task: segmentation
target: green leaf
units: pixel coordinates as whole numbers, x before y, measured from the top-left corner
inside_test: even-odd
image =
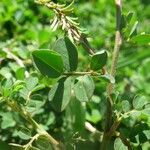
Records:
[[[147,128],[148,130],[148,126],[142,122],[140,124],[136,124],[132,130],[130,132],[130,138],[131,142],[136,142],[140,144],[141,142],[141,144],[146,142],[147,141],[148,141],[146,134],[145,135],[146,131],[145,133],[143,132],[147,130],[148,132]]]
[[[91,122],[95,124],[97,124],[102,118],[101,112],[98,110],[93,108],[91,111],[91,113],[87,112],[86,115],[86,119]]]
[[[149,44],[150,42],[150,34],[140,34],[142,35],[133,36],[135,37],[131,38],[131,42],[134,42],[140,44]]]
[[[23,97],[27,102],[30,98],[30,95],[33,94],[31,93],[35,91],[36,87],[38,87],[40,86],[36,84],[38,84],[38,78],[37,77],[33,77],[31,76],[25,80],[26,85],[20,90],[20,96]]]
[[[133,100],[133,107],[138,110],[138,109],[142,109],[144,105],[145,106],[148,102],[148,101],[146,97],[144,96],[136,96]]]
[[[26,88],[30,91],[32,91],[38,83],[38,78],[36,77],[32,77],[32,76],[26,79]]]
[[[16,83],[13,84],[13,92],[19,92],[19,90],[23,89],[25,85],[25,82],[21,81],[22,80],[18,80],[14,82]]]
[[[15,72],[17,71],[18,68],[19,70],[19,67],[16,63],[12,62],[8,62],[10,63],[8,64],[11,70]]]
[[[115,82],[115,78],[109,74],[104,74],[106,75],[101,75],[100,78],[100,80],[106,81],[106,82],[114,84]]]
[[[13,83],[12,79],[3,79],[1,83],[2,93],[2,95],[6,97],[10,96],[12,89]]]
[[[129,111],[131,107],[129,101],[128,100],[124,100],[121,102],[122,108],[122,110],[125,112]]]
[[[128,148],[123,144],[121,139],[120,138],[116,138],[115,142],[114,143],[114,150],[128,150]]]
[[[4,58],[2,59],[6,58],[7,55],[6,52],[5,52],[0,49],[0,58]]]
[[[92,56],[91,63],[91,69],[96,71],[100,69],[102,69],[102,67],[106,65],[107,59],[107,52],[105,50],[101,50],[103,51],[98,52]]]
[[[39,49],[49,49],[50,47],[50,41],[42,43],[39,47]]]
[[[121,18],[121,29],[125,28],[126,26],[126,24],[125,15],[122,15]]]
[[[65,38],[58,39],[55,43],[53,47],[54,50],[58,52],[61,56],[62,57],[65,69],[65,70],[70,71],[75,71],[77,69],[78,61],[78,54],[77,50],[75,46],[70,40],[68,37],[63,37]]]
[[[71,77],[65,78],[67,77],[64,77],[60,79],[57,84],[53,86],[49,93],[48,98],[50,102],[50,103],[55,110],[59,112],[64,110],[68,104],[71,98],[71,91],[72,79]]]
[[[2,116],[2,119],[1,128],[4,129],[11,127],[13,127],[17,124],[16,123],[12,115],[12,113],[8,112],[6,114],[5,112]]]
[[[55,123],[55,116],[54,112],[50,112],[48,116],[48,118],[45,124],[47,126],[51,125]]]
[[[32,146],[31,145],[30,150],[41,150],[39,148]]]
[[[150,77],[149,70],[150,62],[150,58],[147,59],[146,58],[138,69],[139,74],[143,76],[144,80],[148,80]],[[148,91],[150,90],[146,87],[146,88]],[[147,50],[148,50],[148,49],[147,48]],[[150,50],[150,49],[149,48],[149,50]],[[150,55],[149,54],[149,56],[150,56]]]
[[[88,75],[83,76],[78,78],[78,82],[75,84],[74,89],[75,95],[78,100],[82,102],[88,102],[92,96],[95,88],[95,85],[93,79]]]
[[[6,67],[2,67],[0,70],[0,75],[1,75],[6,78],[8,79],[12,78],[12,76],[10,68]]]
[[[39,148],[41,150],[53,150],[53,149],[50,142],[49,141],[46,137],[42,136],[40,136],[36,141],[35,143],[37,148]]]
[[[126,20],[128,24],[129,24],[132,18],[134,13],[133,12],[129,12],[126,17]]]
[[[149,150],[150,148],[150,144],[148,140],[147,142],[143,143],[142,146],[142,150]]]
[[[138,21],[136,21],[133,26],[130,32],[129,36],[130,38],[136,35],[137,35],[137,33]]]
[[[26,140],[30,139],[31,137],[31,133],[29,129],[24,127],[20,127],[20,128],[17,133],[17,134],[21,139]]]
[[[12,143],[9,144],[11,148],[11,150],[24,150],[24,149],[23,145],[16,144]]]
[[[70,102],[67,108],[66,109],[66,117],[69,121],[70,122],[72,127],[73,127],[74,131],[75,132],[79,132],[83,130],[84,130],[85,126],[85,105],[84,105],[80,102],[74,97],[73,97]]]
[[[150,130],[144,130],[143,132],[145,135],[148,141],[149,139],[150,141]]]
[[[16,73],[16,78],[20,80],[23,80],[25,77],[25,69],[26,68],[22,67],[16,70],[18,71],[14,72]]]
[[[37,50],[33,52],[32,53],[33,59],[36,66],[42,74],[47,76],[51,78],[56,78],[60,76],[62,74],[63,70],[63,62],[61,56],[61,55],[54,51],[47,50],[43,49],[45,50]]]
[[[30,112],[34,112],[35,115],[36,111],[38,114],[39,109],[44,105],[45,101],[44,101],[42,96],[39,94],[35,94],[31,96],[30,99],[30,100],[27,106],[27,110]]]
[[[32,89],[32,92],[35,92],[41,90],[45,88],[45,85],[43,84],[39,84],[41,85],[38,85]]]

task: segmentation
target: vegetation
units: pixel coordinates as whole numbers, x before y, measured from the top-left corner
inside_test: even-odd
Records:
[[[119,0],[99,0],[95,1],[85,0],[78,0],[74,1],[68,0],[35,0],[37,1],[30,0],[26,1],[22,0],[1,0],[0,5],[0,89],[0,149],[5,150],[83,150],[150,150],[150,76],[149,72],[150,60],[150,36],[149,32],[150,16],[149,11],[150,7],[148,0],[125,1]]]

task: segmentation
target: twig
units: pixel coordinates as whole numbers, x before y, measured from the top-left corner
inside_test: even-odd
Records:
[[[10,106],[12,110],[16,111],[17,112],[26,120],[30,123],[37,132],[37,133],[41,135],[41,134],[45,136],[45,137],[49,139],[50,142],[55,150],[60,150],[63,145],[56,140],[48,133],[32,118],[30,113],[25,110],[24,110],[19,106],[18,105],[16,102],[17,101],[10,100],[5,101],[7,102],[8,106]]]
[[[86,121],[85,124],[85,129],[89,131],[94,138],[99,141],[101,141],[102,140],[103,132],[100,131],[96,129],[93,125]]]
[[[32,143],[39,138],[42,134],[35,134],[37,135],[33,136],[29,142],[23,146],[25,150],[27,150],[31,148],[32,147]]]
[[[72,76],[73,75],[77,76],[80,75],[78,76],[82,75],[80,76],[85,75],[91,75],[93,73],[91,72],[66,72],[68,73],[64,73],[63,75]]]
[[[118,126],[117,122],[113,122],[115,123],[113,125],[111,129],[112,120],[113,102],[113,101],[111,97],[111,96],[113,92],[113,88],[114,84],[110,83],[107,88],[108,97],[107,100],[107,108],[105,125],[105,129],[101,146],[101,150],[106,150],[112,133],[113,133],[115,129],[116,130]],[[116,29],[115,42],[113,55],[112,62],[111,70],[110,74],[115,78],[116,69],[119,55],[120,47],[122,43],[121,30],[121,15],[122,5],[122,1],[120,0],[115,0],[116,10]],[[113,132],[111,131],[112,129],[113,128]]]
[[[120,124],[121,123],[121,119],[117,118],[116,120],[111,127],[108,133],[107,133],[110,138],[112,135],[113,135]]]
[[[19,66],[25,68],[25,66],[22,60],[20,59],[10,51],[9,50],[8,48],[4,48],[2,49],[8,56],[9,57],[12,59],[14,59]],[[28,77],[29,77],[29,74],[26,70],[25,72],[25,76]]]
[[[100,75],[102,74],[91,71],[88,71],[90,72],[71,72],[63,73],[63,75],[70,76],[81,76],[85,75],[98,76],[102,76]]]
[[[120,48],[122,43],[121,30],[121,16],[122,10],[121,12],[122,8],[122,4],[121,0],[115,0],[116,8],[116,28],[115,43],[113,55],[112,62],[111,70],[110,74],[114,77],[115,77],[116,71],[118,60]],[[113,91],[113,86],[115,85],[111,84],[110,84],[108,88],[108,92],[110,96],[111,95]]]
[[[82,45],[82,46],[90,55],[94,55],[95,52],[94,49],[93,49],[85,36],[85,35],[82,34],[80,37],[80,41]]]
[[[85,124],[85,128],[89,131],[94,134],[98,134],[97,133],[100,135],[104,134],[103,133],[99,131],[88,122],[86,120]]]

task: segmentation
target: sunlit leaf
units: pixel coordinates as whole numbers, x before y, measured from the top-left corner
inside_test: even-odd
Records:
[[[93,94],[95,87],[95,85],[92,78],[90,76],[86,75],[85,76],[79,77],[77,82],[74,86],[74,90],[76,98],[80,101],[82,102],[86,102],[90,100]]]
[[[61,55],[54,51],[46,50],[37,50],[33,52],[32,53],[33,59],[36,66],[42,74],[47,76],[51,78],[56,78],[60,76],[62,74],[63,70],[63,62],[61,56]]]
[[[68,37],[63,37],[65,38],[58,39],[55,43],[53,47],[54,50],[58,52],[61,56],[63,60],[64,66],[67,71],[75,71],[77,69],[78,59],[78,54],[77,50],[75,46],[70,40]]]
[[[120,138],[116,138],[116,139],[114,143],[114,150],[127,150],[129,149],[125,146]]]
[[[146,44],[144,45],[149,44],[150,44],[150,34],[141,34],[136,36],[135,35],[132,39],[131,37],[131,41],[139,44]]]
[[[31,133],[29,129],[24,127],[20,127],[20,128],[17,133],[17,134],[21,139],[26,140],[30,139],[31,137]]]
[[[137,35],[137,33],[138,21],[136,21],[133,26],[130,32],[129,36],[130,38],[136,35]]]

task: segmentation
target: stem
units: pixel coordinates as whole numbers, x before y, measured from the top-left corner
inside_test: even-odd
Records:
[[[42,135],[39,134],[35,134],[37,135],[33,136],[29,142],[23,146],[25,150],[31,149],[29,148],[32,147],[32,143]]]
[[[9,57],[15,60],[17,64],[21,67],[25,68],[25,66],[22,60],[15,55],[10,51],[9,50],[8,48],[4,48],[2,49],[8,56]],[[29,77],[29,74],[26,70],[25,72],[25,76],[28,77]]]
[[[117,64],[118,62],[120,48],[122,43],[121,30],[121,16],[122,4],[121,0],[115,0],[116,10],[116,28],[115,43],[113,55],[112,62],[111,70],[110,74],[114,77],[115,77]],[[108,92],[110,96],[111,95],[113,91],[113,88],[114,84],[110,84],[108,88]]]
[[[19,107],[17,103],[13,101],[11,103],[8,99],[7,103],[12,109],[13,110],[19,113],[23,118],[29,122],[30,122],[30,123],[37,132],[37,133],[41,135],[41,134],[48,138],[50,142],[55,150],[60,150],[60,146],[61,146],[59,142],[52,137],[49,133],[46,132],[48,131],[46,131],[32,118],[30,113],[24,110],[21,110],[23,109]]]
[[[93,55],[95,53],[93,49],[90,45],[90,44],[85,36],[83,34],[80,36],[80,40],[83,48],[91,55]]]
[[[80,75],[78,76],[82,75],[80,76],[85,75],[89,75],[93,73],[91,72],[66,72],[68,73],[64,73],[64,75],[71,76],[75,75],[76,76],[77,76]]]
[[[59,150],[64,149],[64,147],[63,143],[59,142],[55,139],[46,131],[32,118],[30,113],[26,112],[25,115],[23,113],[22,116],[33,125],[33,128],[34,126],[39,134],[44,136],[49,140],[52,145],[54,149],[55,150]]]
[[[101,150],[106,150],[112,135],[115,131],[119,125],[120,123],[120,119],[119,121],[117,120],[111,127],[112,122],[113,108],[113,101],[111,97],[111,96],[113,92],[114,84],[110,83],[107,88],[107,92],[108,96],[107,101],[107,105],[105,127],[103,138],[101,146]],[[121,19],[122,1],[120,0],[115,0],[116,10],[116,27],[115,42],[113,55],[112,62],[111,70],[110,74],[115,78],[116,70],[119,54],[120,48],[122,43],[121,30]]]
[[[99,141],[101,140],[99,139],[102,139],[103,134],[104,133],[96,129],[93,125],[86,121],[85,124],[85,129],[89,131],[94,138]]]
[[[78,76],[89,75],[96,76],[100,76],[101,74],[91,71],[87,72],[71,72],[63,73],[63,75],[72,76]]]
[[[116,120],[111,127],[108,133],[108,136],[111,137],[115,132],[119,125],[120,125],[121,119],[117,118],[119,119],[116,119]]]
[[[99,134],[100,137],[103,133],[98,130],[94,127],[93,127],[91,123],[90,125],[90,123],[86,121],[85,124],[85,128],[90,132],[94,134]]]

